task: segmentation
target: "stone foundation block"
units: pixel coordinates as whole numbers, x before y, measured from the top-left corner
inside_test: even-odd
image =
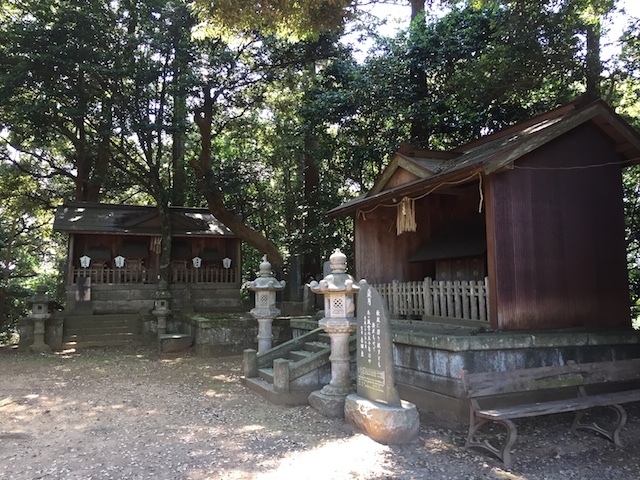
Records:
[[[194,341],[194,336],[183,334],[164,334],[158,336],[158,349],[159,353],[175,353],[184,351],[192,346]]]
[[[345,406],[345,396],[339,395],[328,395],[324,394],[320,391],[314,391],[309,395],[308,400],[311,407],[312,407],[323,415],[330,418],[344,418]]]
[[[418,439],[420,423],[418,411],[414,404],[401,400],[401,407],[392,407],[366,399],[355,394],[346,396],[344,411],[345,418],[348,423],[361,430],[371,438],[376,441],[383,444],[390,444],[409,443]]]

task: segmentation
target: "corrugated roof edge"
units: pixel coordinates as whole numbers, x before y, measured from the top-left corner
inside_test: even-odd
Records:
[[[579,117],[581,112],[587,113],[582,120],[578,119],[577,124],[603,116],[632,148],[640,152],[640,134],[635,130],[606,103],[601,99],[594,100],[592,96],[584,95],[570,103],[507,128],[503,130],[458,147],[449,152],[463,155],[449,161],[447,167],[440,172],[427,178],[418,179],[387,190],[381,190],[373,195],[366,194],[344,203],[326,213],[327,219],[354,213],[363,208],[367,208],[386,200],[399,200],[404,196],[429,187],[434,184],[459,179],[470,178],[478,174],[490,174],[506,164],[515,160],[517,156],[504,154],[511,139],[515,139],[514,144],[526,143],[522,138],[518,139],[518,134],[537,125],[547,125],[539,130],[561,124],[564,119]],[[627,164],[640,163],[640,155],[630,160]],[[532,143],[531,148],[522,149],[523,155],[538,146]],[[561,135],[563,128],[557,126]]]

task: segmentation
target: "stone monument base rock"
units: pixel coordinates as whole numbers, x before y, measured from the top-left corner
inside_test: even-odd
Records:
[[[346,421],[350,424],[361,430],[371,438],[379,443],[386,444],[410,443],[418,438],[420,424],[418,411],[415,405],[402,399],[400,407],[393,407],[366,399],[356,394],[346,396],[344,411]]]

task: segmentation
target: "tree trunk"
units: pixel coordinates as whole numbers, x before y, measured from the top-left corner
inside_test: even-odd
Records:
[[[2,271],[2,277],[0,281],[0,333],[6,329],[4,328],[8,321],[7,314],[7,287],[11,278],[11,270],[5,267]],[[15,234],[16,224],[14,223],[11,230],[6,238],[4,246],[5,250],[3,259],[5,266],[9,266],[13,258],[13,249],[15,238]]]
[[[108,170],[110,158],[110,148],[109,150],[110,139],[106,137],[99,143],[96,159],[93,163],[94,167],[92,171],[88,172],[88,176],[84,193],[84,201],[93,202],[99,202],[101,195],[101,189],[108,174]]]
[[[172,176],[171,205],[180,206],[185,205],[186,195],[185,146],[186,140],[187,102],[187,90],[185,76],[189,66],[188,39],[184,39],[188,34],[188,27],[190,23],[190,14],[186,7],[177,9],[172,30],[174,55],[173,68],[174,76],[173,80],[175,92],[173,96],[174,100],[174,108],[172,124],[173,131],[172,138]]]
[[[77,139],[73,142],[76,146],[76,165],[77,169],[76,184],[76,200],[91,202],[99,202],[101,195],[101,190],[108,173],[111,155],[110,146],[110,134],[105,134],[96,146],[96,153],[92,154],[88,154],[87,141],[87,136],[82,125],[78,127],[79,134]],[[112,128],[112,123],[113,105],[104,103],[103,106],[103,114],[105,118],[105,123],[102,127],[103,131],[111,132]]]
[[[171,204],[175,206],[180,206],[184,205],[186,197],[186,189],[185,154],[185,136],[184,127],[186,116],[186,97],[178,94],[175,98],[175,114],[173,139],[172,148],[172,165],[173,187],[171,191]]]
[[[600,57],[601,18],[599,16],[592,21],[588,23],[586,27],[586,47],[587,49],[585,63],[586,61],[586,93],[590,94],[596,97],[600,97],[600,82],[602,71],[602,65]]]
[[[410,65],[410,73],[414,83],[413,88],[414,93],[413,98],[413,103],[422,103],[428,96],[427,80],[424,68],[420,66],[420,59],[413,55]],[[428,147],[430,133],[428,124],[425,118],[415,116],[418,115],[417,111],[422,111],[424,108],[414,109],[414,116],[411,121],[410,131],[411,143],[416,147]],[[424,21],[425,5],[425,0],[411,0],[411,20],[413,28],[419,28],[416,22],[420,21]]]
[[[6,288],[3,284],[0,288],[0,332],[5,332],[5,326],[8,322],[6,310],[6,305],[7,297]]]
[[[320,267],[321,258],[320,243],[312,239],[313,229],[320,221],[318,214],[318,195],[320,183],[320,173],[317,165],[316,158],[318,147],[318,142],[315,136],[310,131],[305,138],[304,165],[303,182],[304,180],[304,196],[307,209],[307,215],[304,221],[304,229],[303,244],[304,250],[302,266],[302,274],[304,275],[316,273]]]
[[[319,145],[317,136],[315,132],[317,125],[317,118],[306,118],[306,132],[304,137],[303,168],[302,174],[304,201],[306,208],[306,215],[302,220],[300,251],[296,252],[302,254],[302,263],[297,267],[302,269],[301,273],[303,280],[308,274],[313,275],[319,271],[322,259],[320,245],[313,236],[316,228],[320,221],[318,209],[320,186],[320,172],[318,167]],[[315,58],[308,58],[305,77],[307,85],[303,88],[308,89],[314,85],[317,77],[317,67]]]
[[[205,97],[203,106],[195,111],[194,120],[199,130],[201,138],[201,152],[199,158],[190,163],[197,177],[200,190],[206,199],[209,210],[216,218],[233,231],[236,236],[254,247],[261,253],[266,254],[275,271],[281,270],[284,262],[283,258],[276,246],[259,232],[246,225],[241,218],[231,211],[225,206],[223,197],[219,187],[213,175],[211,165],[211,153],[212,121],[214,101],[209,91],[204,91]]]
[[[171,282],[171,249],[172,231],[170,211],[168,205],[163,201],[159,201],[158,206],[161,228],[161,250],[159,262],[159,281],[164,284],[169,285]]]

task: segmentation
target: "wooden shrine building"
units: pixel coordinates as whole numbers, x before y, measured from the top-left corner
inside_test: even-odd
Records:
[[[131,313],[153,309],[153,297],[157,290],[161,242],[159,213],[156,207],[75,202],[57,207],[53,230],[69,234],[68,252],[65,274],[67,297],[67,310],[72,311],[80,305],[90,308],[93,313]],[[240,303],[241,242],[234,233],[204,209],[170,207],[170,216],[172,235],[170,288],[173,298],[173,308],[194,311],[210,311],[238,308]]]
[[[355,278],[364,278],[379,289],[396,319],[393,324],[394,364],[400,395],[425,411],[460,421],[467,419],[469,406],[459,372],[498,372],[538,366],[563,365],[569,360],[580,363],[640,357],[640,333],[632,329],[626,259],[622,177],[623,168],[640,163],[640,135],[602,101],[582,99],[447,152],[434,152],[403,147],[396,153],[368,193],[329,212],[329,218],[348,214],[354,217]]]
[[[572,103],[447,152],[424,151],[403,147],[395,154],[370,191],[364,195],[329,212],[329,217],[353,215],[355,222],[355,276],[371,283],[420,281],[427,277],[439,280],[462,281],[482,281],[486,276],[488,285],[488,315],[491,328],[497,330],[553,329],[579,327],[630,327],[628,284],[625,244],[625,221],[623,211],[622,168],[640,162],[640,135],[601,100],[589,101],[580,98]]]

